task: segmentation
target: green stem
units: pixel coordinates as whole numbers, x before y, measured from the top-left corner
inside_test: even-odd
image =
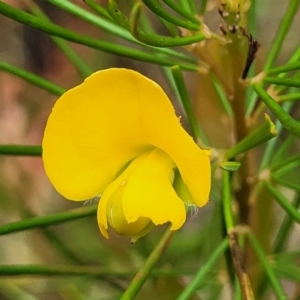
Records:
[[[248,135],[242,140],[240,141],[234,146],[228,150],[227,150],[225,154],[225,158],[229,160],[235,157],[239,154],[243,153],[267,141],[276,136],[275,126],[268,115],[266,113],[265,115],[265,121],[263,125]]]
[[[207,3],[209,1],[205,0],[202,0],[201,2],[200,11],[199,12],[200,16],[203,16],[204,15],[206,11]]]
[[[190,125],[193,132],[193,136],[194,136],[197,143],[201,144],[201,142],[207,142],[207,139],[204,134],[201,130],[196,117],[195,115],[195,111],[192,105],[184,80],[181,70],[179,66],[174,66],[172,67],[171,68],[172,74],[177,87],[178,92],[180,96],[181,102],[183,106],[185,112]]]
[[[271,166],[274,167],[274,165],[279,165],[282,160],[286,158],[286,153],[288,153],[288,149],[296,142],[294,141],[298,138],[294,135],[290,134],[288,136],[281,144],[276,150],[276,152],[275,152],[271,162]]]
[[[160,258],[169,244],[174,233],[174,231],[167,230],[159,242],[151,253],[148,257],[144,264],[137,273],[128,287],[124,294],[121,296],[120,300],[129,300],[134,299],[134,298],[138,293],[142,286],[149,276],[154,266]]]
[[[299,284],[298,285],[298,287],[300,282],[299,278],[300,278],[299,266],[296,265],[296,263],[292,264],[280,263],[274,263],[273,269],[277,276],[287,280],[292,281]],[[298,300],[299,298],[299,293],[296,295],[297,296],[291,299]]]
[[[76,43],[85,45],[92,48],[113,54],[138,60],[142,61],[166,66],[170,66],[178,64],[185,70],[194,71],[198,71],[198,66],[192,64],[176,62],[157,55],[151,54],[144,51],[137,50],[118,45],[79,34],[67,29],[65,29],[57,25],[45,21],[40,18],[31,15],[21,10],[12,7],[3,2],[0,2],[0,13],[14,20],[45,32],[51,35],[57,36],[62,38]]]
[[[131,42],[136,43],[136,40],[123,28],[115,24],[108,13],[105,9],[106,13],[110,19],[104,19],[90,12],[67,0],[46,0],[49,2],[73,15],[78,17],[83,20],[101,29],[106,32],[110,33],[115,36],[120,37]]]
[[[283,222],[277,235],[276,234],[276,239],[274,243],[273,252],[273,253],[277,253],[281,252],[284,246],[286,241],[290,235],[291,233],[292,226],[294,223],[294,219],[287,215]],[[300,205],[300,196],[299,191],[294,201],[292,205],[293,205],[294,208],[298,210]],[[299,188],[299,183],[298,186]]]
[[[183,8],[184,9],[189,12],[193,15],[196,15],[196,10],[195,1],[193,0],[179,0],[180,4]]]
[[[247,102],[246,113],[246,117],[249,118],[253,112],[255,108],[255,106],[257,102],[257,98],[258,98],[256,93],[254,91],[250,92],[252,91],[249,92],[248,93]],[[249,91],[249,89],[247,90]]]
[[[217,76],[211,76],[212,78],[212,83],[214,88],[223,107],[226,113],[231,120],[233,117],[233,113],[232,108],[229,101],[228,100],[224,90],[221,84],[216,77]],[[212,75],[214,75],[213,73]]]
[[[290,93],[288,94],[282,95],[277,98],[277,102],[293,101],[297,101],[300,100],[300,93]]]
[[[274,156],[276,155],[278,151],[278,147],[279,137],[282,130],[282,126],[280,122],[276,119],[275,125],[277,136],[268,142],[265,150],[262,156],[260,163],[259,170],[261,171],[266,168],[272,163],[274,162],[274,159],[273,154]],[[289,112],[292,106],[292,104],[291,103],[287,103],[283,105],[283,109],[287,112]]]
[[[83,0],[85,4],[86,4],[101,16],[110,20],[112,20],[111,16],[109,14],[106,9],[97,3],[93,0]]]
[[[253,84],[253,87],[255,91],[268,108],[271,110],[281,123],[283,126],[285,128],[298,137],[300,137],[300,123],[298,122],[294,119],[286,112],[285,112],[279,104],[258,84]]]
[[[107,9],[111,17],[124,29],[131,32],[135,39],[131,36],[135,43],[152,48],[152,46],[159,47],[155,48],[155,52],[165,55],[171,56],[191,62],[196,64],[197,63],[194,59],[179,52],[169,49],[159,48],[160,47],[168,47],[178,45],[185,45],[194,41],[203,39],[204,35],[200,34],[195,35],[187,39],[179,38],[177,33],[176,35],[177,39],[153,34],[148,34],[137,28],[137,20],[139,16],[142,4],[143,3],[137,2],[135,6],[131,13],[131,19],[129,24],[128,19],[121,11],[118,7],[117,3],[113,0],[109,0],[107,5]],[[174,24],[169,23],[170,26]],[[163,20],[160,17],[159,20]],[[166,24],[166,20],[163,24]],[[167,24],[166,26],[170,28]],[[171,28],[171,32],[173,31]]]
[[[68,221],[86,217],[96,214],[98,205],[91,206],[83,206],[83,207],[64,212],[57,213],[52,215],[44,216],[37,217],[5,224],[0,226],[0,235],[3,235],[23,231],[29,229],[40,227],[50,226],[51,225],[63,223]]]
[[[272,46],[268,53],[264,67],[264,71],[269,70],[278,55],[287,34],[288,33],[292,23],[295,15],[297,12],[299,4],[299,0],[290,0],[290,1],[287,7],[287,12],[284,14],[279,26],[275,35],[275,38],[272,44]]]
[[[112,16],[108,14],[107,10],[104,9],[99,5],[92,0],[84,1],[103,16],[106,18],[106,19],[101,18],[91,13],[69,1],[65,0],[48,0],[48,1],[70,13],[82,19],[91,24],[92,24],[105,31],[112,34],[112,35],[120,37],[132,43],[140,45],[151,50],[153,47],[141,43],[137,40],[128,32],[129,28],[128,25],[121,27],[112,22],[113,21]],[[170,49],[156,48],[155,52],[163,55],[167,55],[174,58],[181,59],[185,60],[189,62],[195,62],[193,58],[180,52]],[[117,10],[123,20],[123,26],[127,20],[125,22],[124,16],[118,9],[117,4],[113,1],[109,1],[108,8],[111,6],[115,8],[110,12],[114,12],[114,16],[116,14],[115,10]],[[105,20],[108,18],[109,16],[109,20]],[[105,13],[102,11],[103,9]]]
[[[178,297],[177,300],[186,300],[190,299],[197,289],[202,282],[204,281],[210,270],[212,270],[214,266],[220,257],[226,250],[228,248],[229,242],[228,244],[228,240],[226,237],[219,245],[215,250],[209,257],[205,264],[200,267],[199,270],[187,287],[186,287]]]
[[[264,184],[272,195],[276,201],[286,212],[294,221],[300,224],[300,214],[298,210],[284,197],[270,182],[265,182]]]
[[[180,19],[169,14],[161,5],[158,0],[142,0],[145,5],[157,15],[169,22],[176,25],[180,27],[186,28],[195,31],[199,31],[200,27],[200,23],[196,24],[193,22],[187,21],[189,20]]]
[[[54,95],[58,96],[62,95],[65,91],[65,89],[64,88],[36,75],[35,74],[17,67],[4,62],[0,62],[0,71],[4,71],[10,74],[14,75],[27,81],[45,90]]]
[[[292,63],[289,63],[285,65],[277,67],[270,69],[266,72],[267,77],[268,76],[280,73],[285,73],[291,71],[297,70],[300,69],[300,62],[296,62]]]
[[[298,183],[293,182],[289,180],[285,180],[274,177],[272,177],[273,180],[280,185],[281,185],[290,189],[294,190],[299,193],[300,193],[300,184]]]
[[[198,33],[194,35],[185,37],[170,37],[154,34],[150,34],[143,31],[138,28],[138,21],[140,17],[142,7],[142,3],[138,2],[133,8],[130,17],[130,30],[133,36],[138,40],[146,44],[157,47],[170,47],[187,45],[199,42],[206,39],[205,35],[201,33]]]
[[[165,28],[169,34],[170,36],[174,37],[178,37],[178,27],[177,29],[176,25],[172,24],[169,22],[159,17],[158,18],[161,23]]]
[[[291,64],[296,62],[299,61],[300,57],[300,48],[295,51],[295,52],[288,61],[288,64]],[[283,93],[287,88],[287,86],[275,86],[277,87],[272,87],[274,88],[274,92],[277,94]],[[277,77],[279,78],[283,78],[287,76],[289,74],[287,73],[280,73]],[[295,78],[300,76],[300,72],[299,71],[294,74],[294,76]]]
[[[73,266],[51,265],[0,265],[0,276],[48,276],[87,276],[101,278],[113,277],[122,279],[126,279],[132,277],[135,273],[135,271],[124,272],[112,271],[103,269],[103,267],[87,266],[81,266],[77,265]],[[160,269],[154,269],[151,273],[151,277],[156,277],[175,278],[179,276],[189,276],[195,273],[191,270],[192,271],[179,270],[179,271]]]
[[[42,150],[41,146],[30,145],[0,145],[0,155],[8,155],[27,156],[41,156],[42,154]]]
[[[300,155],[298,154],[293,156],[292,156],[287,159],[281,160],[279,163],[272,165],[271,169],[272,173],[273,176],[278,178],[281,177],[288,172],[296,168],[300,165]]]
[[[276,296],[278,300],[283,300],[287,299],[287,298],[283,290],[279,281],[275,275],[267,259],[266,258],[260,245],[253,233],[249,232],[247,235],[252,246],[264,270],[265,271],[271,285]]]
[[[166,80],[172,91],[178,100],[177,101],[178,105],[181,105],[180,100],[181,100],[180,97],[179,92],[172,73],[171,68],[167,67],[161,67],[160,69],[165,80]]]
[[[172,0],[163,0],[163,2],[164,2],[177,13],[191,22],[194,23],[198,25],[200,25],[200,21],[193,15],[188,11],[186,10],[180,5],[176,3]]]
[[[230,172],[226,171],[223,171],[223,185],[222,189],[223,207],[223,214],[224,216],[227,233],[228,233],[234,229],[234,220],[232,211],[231,192],[230,176]]]
[[[277,85],[281,85],[290,87],[294,87],[299,88],[300,86],[300,78],[280,78],[267,77],[263,78],[263,80],[264,83],[269,83]]]

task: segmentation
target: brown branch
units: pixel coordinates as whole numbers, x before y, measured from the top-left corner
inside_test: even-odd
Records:
[[[253,293],[249,277],[246,270],[245,262],[243,254],[237,240],[237,236],[235,232],[233,231],[232,231],[228,233],[229,243],[230,248],[233,262],[236,275],[237,275],[241,289],[242,295],[242,299],[245,300],[253,300],[255,299]]]

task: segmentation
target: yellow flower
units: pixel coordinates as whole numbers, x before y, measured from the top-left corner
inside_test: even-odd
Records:
[[[85,200],[101,195],[98,210],[98,222],[102,234],[108,239],[108,224],[118,232],[136,239],[147,233],[153,226],[170,222],[173,230],[180,229],[186,218],[185,200],[178,196],[182,194],[173,188],[174,172],[178,167],[181,182],[180,186],[185,188],[194,204],[200,207],[207,203],[210,189],[210,165],[208,151],[200,149],[182,127],[166,94],[155,82],[132,70],[114,68],[94,73],[80,85],[68,91],[57,101],[47,122],[42,145],[44,166],[48,177],[58,192],[68,199],[79,201]]]

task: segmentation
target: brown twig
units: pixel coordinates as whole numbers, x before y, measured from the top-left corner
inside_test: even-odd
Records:
[[[245,300],[253,300],[255,299],[253,293],[249,277],[246,270],[245,262],[243,254],[237,240],[237,236],[235,232],[233,231],[232,231],[228,233],[229,244],[231,252],[233,262],[236,275],[237,275],[241,289],[242,295],[242,299]]]

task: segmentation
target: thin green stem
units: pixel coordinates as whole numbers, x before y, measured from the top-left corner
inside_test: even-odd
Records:
[[[114,36],[120,37],[126,40],[136,44],[140,44],[126,29],[114,23],[112,17],[108,14],[107,10],[105,10],[110,19],[104,19],[90,12],[67,0],[47,0],[47,1],[68,12],[74,15],[91,24],[92,24],[106,32],[110,33]],[[89,3],[93,3],[93,1],[89,1]],[[97,7],[101,7],[98,4]]]
[[[267,259],[258,241],[254,235],[253,233],[249,232],[247,235],[250,242],[266,274],[273,289],[274,293],[276,296],[278,300],[283,300],[287,299],[287,298],[283,289],[278,279],[275,275],[270,264]]]
[[[171,68],[167,67],[161,67],[160,69],[165,79],[170,87],[171,87],[172,91],[178,100],[178,105],[180,105],[180,97],[177,86],[174,80],[173,74],[172,73]]]
[[[228,233],[234,229],[234,220],[232,211],[231,192],[230,176],[230,172],[226,171],[223,171],[223,185],[222,189],[223,207],[223,214],[224,216],[227,233]]]
[[[113,277],[122,279],[126,279],[131,277],[137,272],[133,271],[125,272],[107,270],[102,267],[88,266],[81,266],[77,265],[73,266],[51,265],[0,265],[0,276],[48,276],[84,276],[102,278]],[[180,270],[179,271],[160,269],[154,269],[151,273],[151,277],[159,277],[172,278],[180,276],[188,276],[192,275],[196,271],[192,271]]]
[[[131,13],[130,24],[128,19],[120,10],[115,0],[109,0],[108,2],[107,9],[112,18],[122,27],[128,31],[130,31],[135,38],[139,41],[144,44],[141,45],[151,47],[153,46],[158,47],[169,47],[179,45],[184,45],[196,42],[205,38],[203,34],[199,33],[195,35],[188,37],[180,38],[177,33],[174,35],[178,38],[172,38],[151,33],[151,34],[145,32],[137,28],[137,22],[141,11],[142,3],[138,2],[135,4],[133,9]],[[184,54],[170,49],[156,48],[155,52],[174,57],[186,60],[187,61],[196,63],[192,58],[185,55]],[[173,24],[169,22],[158,16],[162,23],[174,34],[175,33],[172,27]]]
[[[64,212],[62,212],[46,216],[42,216],[28,219],[14,222],[6,224],[0,226],[0,235],[3,235],[22,231],[34,228],[48,226],[82,218],[88,217],[96,214],[98,205],[91,206],[83,206],[83,207]]]
[[[257,98],[258,98],[256,93],[252,89],[252,92],[249,92],[249,88],[247,91],[248,91],[248,95],[246,105],[247,103],[246,112],[246,118],[249,118],[253,112],[256,104],[257,102]]]
[[[228,247],[229,243],[227,238],[226,237],[219,245],[215,250],[209,257],[205,264],[200,267],[199,270],[187,287],[186,287],[178,297],[177,300],[186,300],[190,299],[197,289],[200,284],[204,281],[210,270],[212,270],[214,266],[220,257],[225,252]]]
[[[193,0],[181,0],[179,1],[181,6],[187,11],[191,13],[192,15],[196,15],[196,10],[195,1]]]
[[[205,0],[202,0],[201,3],[200,8],[199,15],[202,16],[204,15],[206,11],[207,3],[209,1]]]
[[[170,47],[187,45],[199,42],[206,39],[205,35],[201,33],[198,33],[194,35],[185,37],[169,37],[155,34],[151,33],[147,33],[143,31],[138,28],[138,21],[140,17],[142,7],[142,3],[138,2],[133,8],[130,17],[130,30],[133,36],[138,40],[146,44],[157,47]]]
[[[300,165],[300,155],[298,154],[283,160],[282,160],[276,164],[272,165],[271,169],[272,173],[272,175],[279,178],[288,172],[296,168]]]
[[[232,108],[229,102],[222,86],[215,76],[212,76],[212,83],[214,87],[220,101],[227,115],[231,118],[233,118],[233,113]]]
[[[281,123],[283,126],[285,128],[297,136],[300,137],[300,123],[298,122],[294,119],[286,112],[285,112],[279,104],[258,84],[253,84],[253,87],[255,91],[268,108],[271,110]]]
[[[16,76],[25,80],[45,90],[54,95],[58,96],[62,95],[65,91],[65,89],[64,88],[36,75],[33,73],[17,67],[4,62],[0,62],[0,71],[3,71]]]
[[[300,69],[300,62],[295,62],[293,63],[289,63],[285,65],[276,67],[268,70],[267,72],[266,70],[266,75],[268,76],[280,73],[284,73]]]
[[[200,21],[193,15],[188,11],[186,10],[180,5],[176,3],[172,0],[163,0],[164,4],[165,3],[176,12],[180,15],[188,20],[193,23],[200,25]]]
[[[204,134],[201,130],[196,118],[195,113],[195,111],[192,105],[184,80],[181,70],[179,66],[175,66],[171,67],[172,74],[177,87],[178,92],[180,96],[181,102],[183,106],[185,112],[190,125],[193,132],[193,136],[194,136],[197,143],[201,144],[207,142],[207,139]]]
[[[283,263],[274,263],[273,269],[274,271],[279,277],[284,278],[299,284],[300,282],[300,271],[299,266],[296,265],[296,263],[291,264]],[[297,300],[299,299],[298,294],[297,297],[296,297],[292,299]]]
[[[152,47],[141,43],[137,40],[128,32],[129,26],[125,26],[127,30],[117,25],[109,20],[104,20],[95,15],[90,13],[74,4],[68,1],[64,0],[47,0],[67,11],[102,29],[114,35],[122,38],[133,43],[140,45],[149,49],[152,49]],[[186,55],[177,51],[170,49],[164,49],[156,48],[155,51],[156,53],[160,53],[164,55],[172,56],[172,57],[185,60],[189,62],[195,62],[193,58]],[[107,11],[97,4],[92,0],[86,0],[85,2],[103,16],[111,18]],[[112,11],[114,15],[119,14],[124,21],[124,16],[118,9],[114,1],[109,1],[108,8],[111,4],[114,8]],[[115,12],[116,9],[119,12]]]
[[[300,78],[289,78],[265,77],[264,79],[263,77],[263,82],[268,83],[274,84],[277,85],[281,85],[290,87],[294,87],[299,88],[300,86]]]
[[[41,146],[29,145],[0,145],[0,155],[5,155],[24,156],[41,156],[42,154],[42,150]]]
[[[266,113],[265,116],[265,121],[263,125],[249,134],[244,139],[240,141],[235,145],[231,148],[225,152],[225,158],[229,160],[235,157],[239,154],[243,153],[267,141],[276,136],[275,126],[268,115]]]
[[[175,232],[168,229],[163,236],[146,260],[144,264],[137,273],[130,284],[125,292],[121,297],[120,300],[129,300],[134,299],[134,298],[138,293],[142,286],[149,276],[154,266],[163,254],[165,250],[169,244],[174,233]]]
[[[298,49],[297,47],[297,49],[288,61],[288,64],[291,64],[296,62],[299,61],[300,57],[300,48]],[[281,93],[288,88],[286,87],[288,86],[278,86],[274,87],[274,89],[277,94]],[[278,78],[283,78],[287,76],[289,74],[287,73],[280,73],[278,76]],[[300,72],[296,72],[294,75],[294,77],[298,77],[300,76]]]
[[[298,210],[290,203],[286,197],[281,194],[270,182],[264,182],[264,184],[272,195],[276,201],[286,212],[294,221],[300,224],[300,214]]]
[[[291,233],[292,226],[294,223],[294,219],[287,215],[284,220],[281,226],[280,227],[278,234],[276,235],[276,239],[274,243],[273,249],[273,253],[278,253],[282,251],[285,244],[285,243],[290,235]],[[298,210],[300,205],[300,193],[298,192],[292,204],[294,208]]]
[[[289,180],[280,179],[273,176],[272,179],[278,183],[278,184],[288,188],[294,190],[299,193],[300,193],[300,184],[298,183],[293,182]]]
[[[293,21],[294,17],[297,12],[300,1],[298,0],[290,0],[290,1],[287,7],[287,12],[284,14],[279,26],[275,35],[275,38],[272,44],[272,46],[270,50],[266,59],[266,62],[264,66],[264,71],[269,70],[272,65],[277,57],[281,49],[282,45],[289,30]]]
[[[277,134],[277,136],[275,138],[268,141],[266,148],[262,156],[262,160],[261,158],[259,169],[260,171],[266,168],[269,164],[274,162],[273,155],[275,155],[277,153],[278,149],[277,144],[278,146],[279,138],[280,134],[283,128],[282,127],[281,123],[277,120],[276,119],[275,126]],[[290,103],[286,103],[283,105],[283,109],[288,113],[290,110],[292,106],[292,104]]]
[[[300,93],[290,93],[288,94],[283,95],[279,96],[278,95],[277,102],[281,103],[280,102],[292,101],[296,101],[300,100]]]
[[[274,165],[279,165],[279,164],[282,160],[286,158],[286,154],[288,150],[293,144],[294,143],[296,138],[298,138],[294,135],[290,134],[288,136],[281,144],[276,150],[276,152],[275,152],[271,162],[271,167],[274,167]]]
[[[106,9],[97,3],[93,0],[83,0],[85,4],[86,4],[91,8],[98,14],[101,16],[110,20],[112,20],[111,16],[109,14]]]
[[[178,37],[178,27],[176,25],[172,24],[169,22],[159,17],[158,18],[161,23],[166,29],[168,32],[170,36],[174,37]]]
[[[0,13],[14,20],[24,24],[40,30],[52,35],[57,36],[76,43],[85,45],[92,48],[113,54],[130,58],[142,61],[166,66],[170,66],[178,64],[185,70],[195,71],[199,70],[197,66],[193,64],[183,63],[173,61],[164,57],[148,53],[144,51],[137,50],[118,45],[104,41],[95,39],[84,35],[78,34],[70,30],[65,29],[57,25],[45,21],[40,18],[31,15],[21,10],[12,7],[3,2],[0,2]]]
[[[112,19],[108,20],[100,17],[90,12],[67,0],[46,0],[49,2],[73,15],[74,15],[87,22],[94,25],[99,28],[115,36],[117,36],[134,43],[138,43],[130,34],[130,33],[123,28],[115,24]],[[112,17],[107,13],[110,18]]]
[[[195,31],[199,31],[200,27],[199,22],[197,25],[193,22],[187,21],[189,20],[180,19],[168,13],[161,5],[158,0],[142,0],[145,5],[157,15],[169,22],[178,26],[189,29]]]

